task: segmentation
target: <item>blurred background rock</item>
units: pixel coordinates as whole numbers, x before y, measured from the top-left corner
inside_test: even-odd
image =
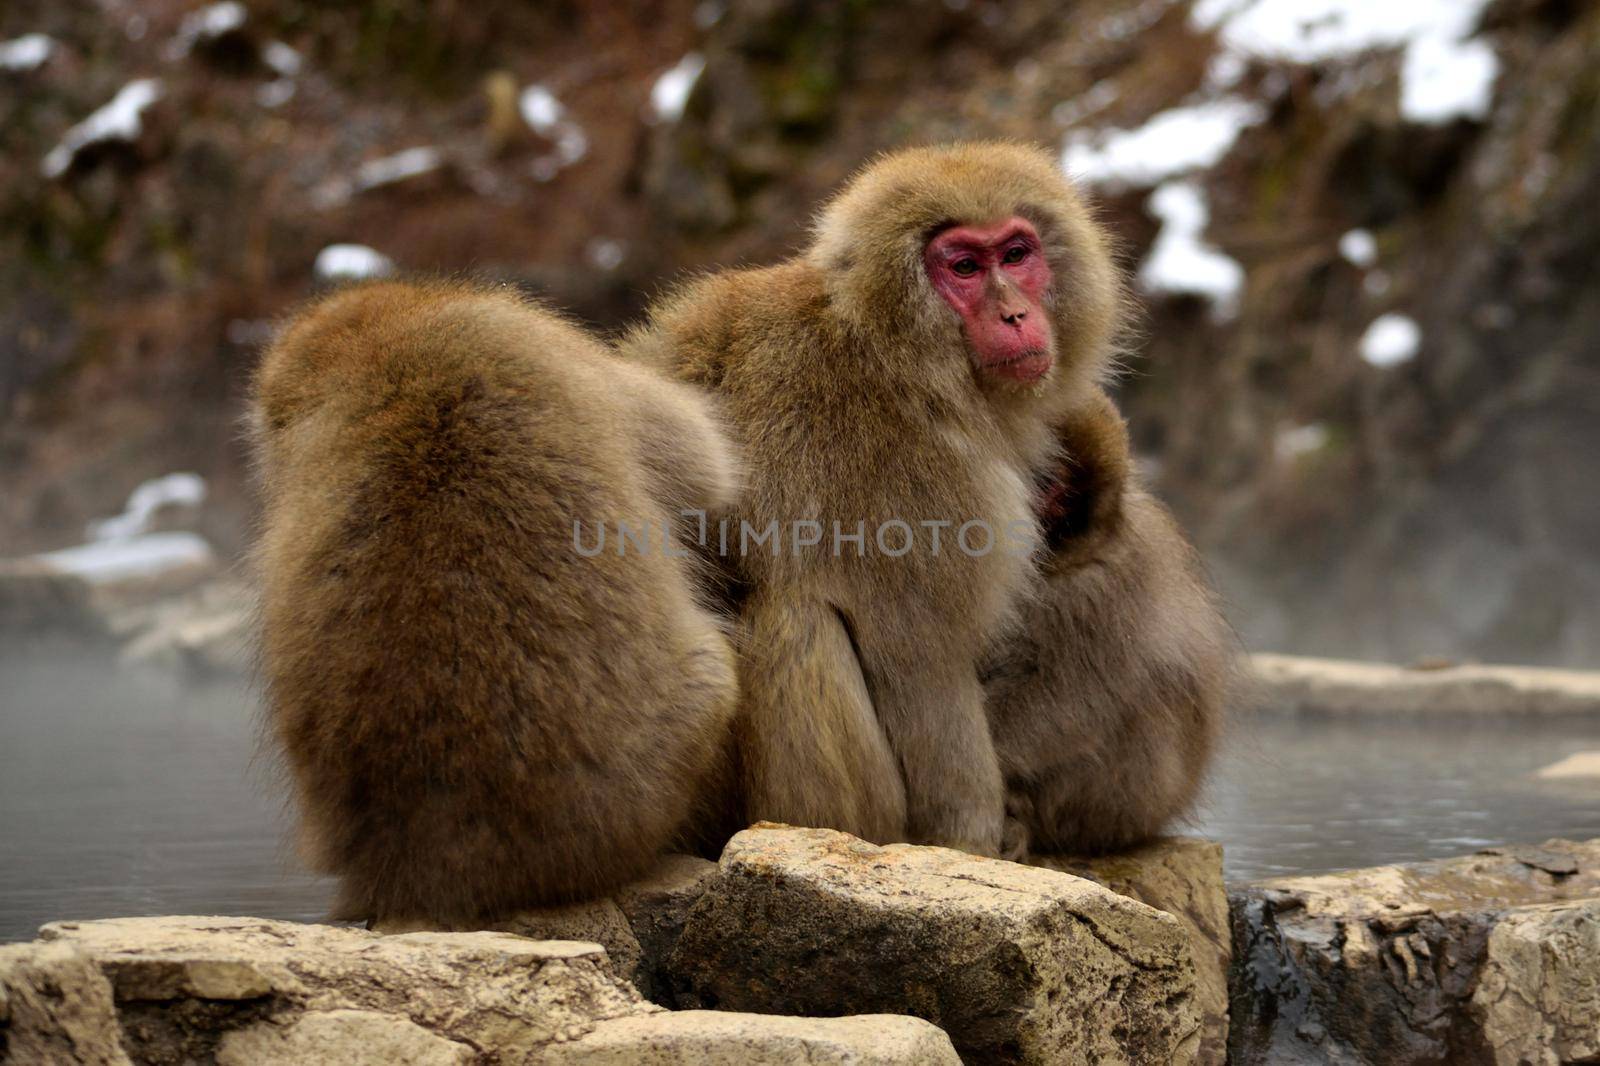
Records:
[[[333,278],[394,270],[467,271],[520,283],[606,331],[620,328],[681,271],[778,258],[798,245],[816,203],[875,151],[912,142],[1007,136],[1049,145],[1098,196],[1145,304],[1118,391],[1152,480],[1201,545],[1252,648],[1402,660],[1434,656],[1600,667],[1600,3],[1583,0],[1245,0],[570,2],[380,0],[334,5],[275,0],[199,5],[173,0],[5,0],[0,26],[0,556],[22,556],[78,544],[92,520],[136,514],[134,487],[176,471],[201,475],[204,505],[189,525],[225,562],[246,547],[253,503],[239,424],[249,373],[277,315]]]

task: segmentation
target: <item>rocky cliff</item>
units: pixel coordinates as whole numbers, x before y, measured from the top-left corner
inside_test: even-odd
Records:
[[[1153,480],[1207,551],[1246,638],[1257,647],[1405,660],[1430,655],[1593,666],[1600,646],[1600,509],[1589,462],[1600,448],[1600,4],[1578,0],[1415,3],[1380,15],[1351,0],[1139,0],[877,3],[867,0],[436,5],[406,0],[345,5],[15,0],[0,14],[0,432],[0,538],[19,551],[68,543],[144,478],[183,468],[213,485],[208,534],[226,551],[241,546],[250,508],[235,427],[248,370],[274,318],[326,275],[378,267],[487,273],[524,282],[601,327],[619,326],[680,270],[775,258],[794,246],[816,201],[875,150],[918,141],[998,135],[1046,142],[1097,194],[1145,299],[1120,390]]]

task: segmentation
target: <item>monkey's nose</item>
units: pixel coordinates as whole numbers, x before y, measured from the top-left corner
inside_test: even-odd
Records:
[[[1012,325],[1016,325],[1027,316],[1026,310],[1019,310],[1015,311],[1002,313],[1002,320],[1006,323]]]

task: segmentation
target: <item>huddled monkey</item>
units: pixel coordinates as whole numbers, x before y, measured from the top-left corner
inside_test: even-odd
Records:
[[[1105,376],[1123,297],[1105,236],[1058,168],[1042,151],[1011,144],[981,143],[904,151],[870,164],[823,210],[810,246],[791,262],[705,277],[656,308],[623,349],[719,396],[744,455],[750,483],[734,509],[741,526],[784,531],[805,520],[828,531],[820,546],[787,543],[738,553],[742,703],[736,726],[747,815],[753,819],[835,827],[875,841],[910,840],[996,855],[1002,847],[1007,773],[994,743],[979,671],[990,649],[1024,639],[1018,624],[1039,580],[1036,480],[1062,458],[1058,427],[1095,396]],[[955,542],[962,528],[984,530],[997,541],[988,551]],[[917,540],[898,556],[908,529]]]
[[[263,669],[273,731],[287,756],[314,865],[339,876],[338,916],[379,921],[480,922],[526,907],[599,895],[638,876],[695,828],[728,772],[726,744],[737,691],[732,649],[718,622],[701,604],[693,559],[663,545],[626,554],[578,552],[575,522],[667,531],[678,510],[726,507],[738,482],[737,460],[701,394],[618,357],[562,319],[505,291],[454,284],[374,283],[340,291],[301,312],[268,350],[254,384],[254,426],[265,508],[257,559],[263,582]]]
[[[994,645],[982,669],[994,739],[1008,787],[1008,832],[1005,855],[1021,858],[1029,852],[1101,852],[1131,845],[1154,836],[1191,807],[1226,719],[1228,699],[1239,691],[1237,641],[1221,615],[1196,557],[1167,511],[1140,487],[1132,467],[1125,423],[1108,397],[1096,392],[1060,424],[1061,456],[1039,479],[1040,514],[1046,542],[1041,591],[1025,604],[1015,637]]]

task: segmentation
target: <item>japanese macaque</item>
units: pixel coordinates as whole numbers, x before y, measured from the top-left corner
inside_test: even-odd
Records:
[[[634,354],[719,395],[748,464],[749,486],[732,511],[729,555],[745,594],[740,610],[741,711],[735,725],[747,817],[841,829],[875,841],[911,840],[996,855],[1005,819],[1005,770],[992,738],[978,667],[987,650],[1030,640],[1017,624],[1039,580],[1035,481],[1062,461],[1058,426],[1099,395],[1123,298],[1103,233],[1048,155],[1016,144],[980,143],[896,153],[867,167],[827,206],[803,255],[774,267],[714,274],[668,299],[623,345]],[[1165,641],[1162,618],[1128,619],[1122,632],[1135,640]],[[1046,651],[1098,659],[1114,653],[1098,634],[1090,644]],[[1094,695],[1064,691],[1062,715]]]
[[[641,874],[707,816],[701,797],[722,788],[730,721],[737,699],[733,652],[715,618],[697,602],[694,563],[665,542],[634,551],[580,551],[576,527],[666,531],[678,510],[727,507],[738,479],[735,457],[699,393],[618,358],[565,321],[504,291],[451,284],[376,283],[340,291],[302,311],[269,349],[255,382],[255,438],[266,506],[257,559],[263,579],[263,666],[272,727],[290,768],[315,865],[339,876],[338,916],[382,922],[479,923],[525,907],[599,895]]]
[[[1040,509],[1047,547],[1042,592],[1024,606],[1016,636],[995,645],[983,669],[995,744],[1008,787],[1007,856],[1021,859],[1030,851],[1096,852],[1124,847],[1149,838],[1189,810],[1220,732],[1237,673],[1236,640],[1218,611],[1193,553],[1165,509],[1139,487],[1131,469],[1125,424],[1107,396],[1095,393],[1060,424],[1061,459],[1040,477]]]

